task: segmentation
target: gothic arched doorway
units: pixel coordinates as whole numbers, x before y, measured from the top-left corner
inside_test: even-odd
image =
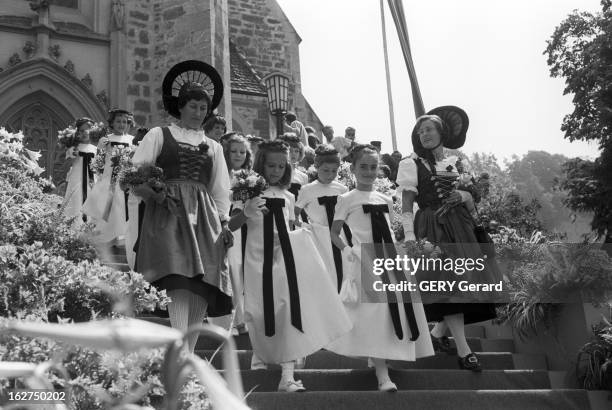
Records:
[[[27,96],[13,106],[6,122],[6,126],[12,131],[22,131],[24,135],[24,144],[28,149],[40,152],[39,165],[47,171],[42,176],[51,178],[57,187],[64,181],[69,165],[65,159],[65,152],[57,146],[57,136],[59,131],[67,127],[72,121],[70,114],[55,100],[48,96],[35,93],[33,95]]]

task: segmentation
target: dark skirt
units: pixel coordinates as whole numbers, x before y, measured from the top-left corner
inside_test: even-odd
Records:
[[[415,236],[419,239],[425,239],[434,244],[453,244],[451,251],[454,257],[475,259],[484,257],[474,233],[475,224],[469,212],[462,204],[453,208],[442,217],[437,217],[433,208],[429,207],[418,210],[415,216]],[[496,303],[485,302],[481,303],[425,303],[424,307],[428,322],[438,322],[443,320],[445,316],[463,313],[465,324],[476,323],[496,318]],[[469,279],[467,274],[464,278],[473,283],[495,283],[503,278],[494,258],[487,258],[484,263],[485,269],[478,273],[480,279],[473,277]],[[438,279],[435,272],[427,272],[427,280],[439,280],[463,279],[450,272],[438,272]],[[477,298],[482,295],[472,295]],[[417,278],[422,278],[417,274]]]
[[[204,185],[197,182],[169,180],[167,184],[170,195],[176,199],[171,206],[166,202],[159,204],[154,201],[147,201],[140,233],[136,261],[137,271],[143,274],[144,278],[158,288],[167,290],[186,289],[205,298],[208,303],[208,315],[214,317],[231,313],[232,303],[232,290],[227,261],[225,245],[221,236],[222,228],[216,206]]]

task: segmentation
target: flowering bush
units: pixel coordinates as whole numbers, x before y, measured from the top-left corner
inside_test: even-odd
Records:
[[[41,154],[27,149],[23,145],[23,140],[24,136],[21,132],[15,133],[10,133],[4,128],[0,126],[0,172],[8,174],[8,176],[14,176],[14,174],[40,175],[45,170],[39,166],[37,162]]]
[[[80,321],[84,321],[101,316],[109,316],[116,312],[132,313],[130,309],[120,304],[131,299],[131,308],[137,313],[152,311],[157,307],[164,308],[168,301],[165,292],[156,290],[137,273],[125,273],[101,265],[97,262],[84,261],[75,263],[50,253],[41,243],[37,243],[19,248],[13,245],[0,245],[0,315],[6,317],[35,317],[47,320],[57,320],[58,316]]]
[[[239,201],[246,202],[246,200],[251,199],[259,195],[268,188],[268,183],[264,178],[252,170],[241,169],[233,172],[231,183],[232,199],[234,201]]]
[[[224,388],[218,375],[204,372],[200,359],[194,357],[182,362],[174,355],[171,363],[181,363],[196,370],[198,378],[186,376],[185,366],[177,368],[181,375],[167,373],[166,380],[178,380],[179,385],[169,390],[162,380],[166,358],[160,348],[148,352],[136,351],[118,356],[116,352],[92,350],[100,343],[98,332],[107,326],[106,341],[125,346],[125,336],[108,322],[86,322],[97,328],[92,334],[74,329],[79,339],[90,339],[89,348],[72,346],[69,340],[62,342],[11,333],[7,318],[41,322],[30,324],[30,328],[38,330],[57,320],[64,327],[68,321],[81,322],[101,318],[136,314],[165,307],[169,301],[164,291],[155,290],[139,273],[118,271],[100,264],[96,258],[94,248],[86,241],[87,225],[82,233],[74,231],[69,220],[64,219],[61,212],[62,198],[44,193],[48,184],[36,177],[36,157],[22,147],[23,134],[12,134],[0,129],[0,363],[1,370],[19,367],[24,377],[0,380],[0,408],[6,401],[1,388],[25,388],[32,378],[56,389],[71,390],[70,408],[95,410],[133,404],[159,408],[170,391],[175,399],[167,408],[207,409],[212,406],[205,392],[212,388],[216,397],[231,404],[215,408],[247,408],[235,405],[238,398],[218,393]],[[182,335],[178,331],[160,326],[161,330],[142,332],[140,327],[130,329],[141,337],[135,344],[139,349],[143,346],[142,340],[153,340],[165,330]],[[53,361],[62,371],[62,376],[44,371],[39,375],[32,372]],[[235,380],[237,372],[235,365],[231,370]],[[242,392],[234,386],[232,392]]]

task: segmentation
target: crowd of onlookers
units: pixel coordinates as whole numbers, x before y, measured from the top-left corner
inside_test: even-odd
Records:
[[[342,160],[349,161],[351,149],[356,145],[363,142],[357,142],[355,127],[349,126],[345,129],[344,136],[335,136],[333,127],[329,125],[323,126],[319,135],[314,127],[305,125],[298,120],[294,112],[288,112],[284,117],[284,124],[283,134],[295,134],[300,140],[304,146],[304,158],[300,165],[306,170],[314,163],[315,149],[322,144],[331,144],[339,154]],[[225,119],[219,115],[213,115],[204,125],[204,130],[207,137],[222,143],[237,132],[228,131]],[[381,154],[381,172],[385,175],[380,175],[395,182],[399,163],[403,155],[398,151],[394,151],[390,154]],[[247,134],[245,136],[252,146],[264,141],[263,138]],[[135,144],[141,139],[148,130],[143,128],[138,130],[136,134]],[[379,152],[381,151],[381,141],[369,141]]]

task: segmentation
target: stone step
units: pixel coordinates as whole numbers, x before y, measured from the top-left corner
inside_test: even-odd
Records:
[[[516,410],[538,410],[547,409],[566,410],[589,409],[589,399],[586,392],[582,390],[537,390],[481,390],[477,391],[465,390],[422,390],[400,391],[393,393],[386,393],[375,391],[340,391],[332,392],[312,391],[301,393],[253,392],[247,398],[247,404],[254,410],[310,410],[314,409],[321,410],[380,410],[415,409],[489,410],[493,409]]]
[[[477,324],[469,324],[464,327],[466,337],[481,338],[485,338],[487,337],[486,332],[486,330],[484,326]],[[431,323],[429,326],[430,330],[435,326]],[[450,335],[449,331],[445,334],[450,337]]]
[[[543,370],[484,370],[481,374],[465,370],[446,370],[414,369],[404,370],[390,369],[389,373],[391,378],[397,385],[399,390],[504,390],[551,389],[548,372]],[[309,391],[365,391],[377,389],[377,380],[373,369],[344,370],[338,369],[331,370],[295,370],[295,380],[301,380]],[[266,392],[273,392],[277,390],[281,370],[271,370],[242,370],[241,374],[245,391]]]
[[[496,369],[500,370],[507,369],[522,369],[547,370],[546,359],[544,355],[530,354],[516,354],[504,352],[482,352],[477,355],[484,369]],[[307,357],[305,364],[305,369],[367,369],[367,360],[342,356],[325,350],[321,350]],[[437,354],[436,356],[421,358],[413,362],[389,361],[389,366],[397,369],[458,369],[457,356],[442,354]],[[215,368],[223,369],[222,355],[215,350],[200,350],[195,352],[201,357],[207,359],[212,358],[212,363]],[[249,370],[253,351],[247,350],[237,350],[240,369]],[[278,365],[270,365],[270,368],[278,367]]]
[[[126,263],[113,263],[103,262],[104,265],[119,271],[128,272],[131,270],[128,264]]]
[[[491,339],[471,338],[467,338],[468,344],[473,352],[508,352],[513,353],[515,350],[513,340],[507,339]],[[196,349],[201,350],[216,350],[219,344],[217,341],[201,337],[197,341]],[[236,347],[239,350],[253,350],[247,334],[242,334],[235,337]],[[451,337],[451,346],[455,346],[454,341]]]
[[[515,348],[513,340],[509,339],[489,339],[478,337],[468,337],[467,340],[472,351],[479,352],[504,352],[515,353]],[[202,337],[197,341],[196,349],[201,350],[216,350],[218,346],[218,342],[214,340],[208,339]],[[247,334],[242,334],[234,337],[238,350],[252,350],[251,344]],[[159,324],[170,326],[169,319],[155,316],[142,316],[141,319],[150,321]],[[455,344],[453,338],[450,338],[451,344],[455,348]]]

